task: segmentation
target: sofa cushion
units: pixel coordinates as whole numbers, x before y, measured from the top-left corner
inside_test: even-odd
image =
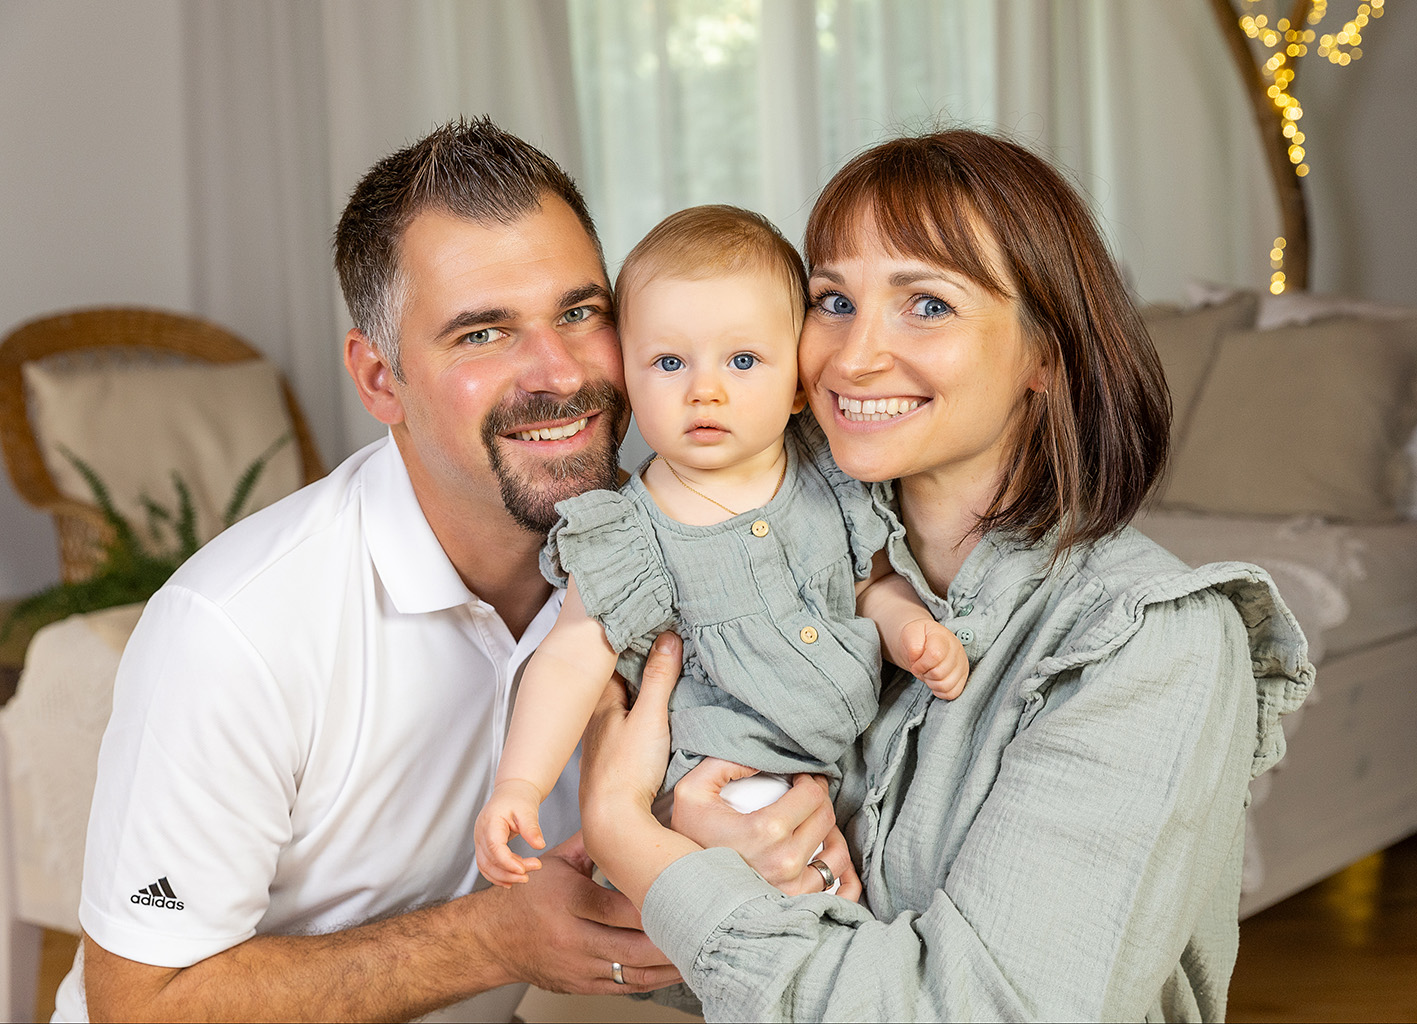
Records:
[[[1186,436],[1176,453],[1163,505],[1206,512],[1267,515],[1311,514],[1355,522],[1389,522],[1404,516],[1410,492],[1410,463],[1404,450],[1417,424],[1417,322],[1335,318],[1303,326],[1233,332],[1223,337],[1213,366],[1196,401]]]
[[[1194,406],[1214,360],[1222,335],[1229,330],[1251,328],[1255,322],[1257,299],[1253,293],[1239,293],[1218,304],[1197,310],[1188,310],[1167,306],[1144,306],[1141,312],[1163,367],[1172,398],[1171,444],[1174,452],[1184,440]]]

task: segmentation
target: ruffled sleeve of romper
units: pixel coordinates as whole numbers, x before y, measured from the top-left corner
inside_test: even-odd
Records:
[[[857,580],[868,579],[873,555],[886,546],[891,522],[872,500],[870,489],[867,485],[851,477],[836,465],[824,432],[808,408],[793,417],[790,428],[796,435],[806,458],[827,481],[835,497],[848,531],[853,573]]]
[[[593,490],[556,504],[561,518],[551,531],[540,558],[542,575],[555,586],[566,587],[568,578],[573,576],[587,614],[601,623],[610,646],[620,654],[629,648],[644,656],[658,633],[675,626],[675,591],[650,523],[634,500],[619,491]]]

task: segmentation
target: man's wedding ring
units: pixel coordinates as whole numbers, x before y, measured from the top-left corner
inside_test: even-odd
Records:
[[[830,867],[821,859],[816,859],[810,862],[808,866],[815,869],[821,875],[824,884],[823,891],[829,891],[835,883],[836,879]]]
[[[611,973],[614,983],[618,985],[625,985],[626,981],[623,974],[623,966],[617,962],[611,962]]]

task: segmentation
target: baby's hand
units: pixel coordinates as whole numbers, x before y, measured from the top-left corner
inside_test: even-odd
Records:
[[[951,700],[962,694],[969,671],[968,659],[961,643],[951,631],[931,618],[923,617],[907,623],[902,629],[901,640],[903,648],[910,656],[910,664],[903,666],[915,676],[925,682],[937,697]]]
[[[490,882],[506,887],[529,880],[528,871],[540,869],[541,863],[538,858],[522,858],[509,849],[508,842],[511,835],[520,834],[535,849],[545,848],[545,841],[539,828],[537,813],[542,794],[531,783],[517,778],[497,783],[489,800],[480,813],[475,823],[474,842],[479,870]]]

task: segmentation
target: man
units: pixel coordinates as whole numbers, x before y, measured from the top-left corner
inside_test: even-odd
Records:
[[[491,787],[517,671],[554,619],[560,601],[534,567],[557,500],[593,487],[615,486],[615,453],[627,420],[612,304],[597,238],[575,184],[545,155],[484,120],[449,125],[376,165],[355,189],[336,233],[336,263],[355,324],[345,339],[345,363],[365,405],[390,435],[355,454],[325,479],[240,523],[196,555],[151,602],[124,656],[102,752],[89,832],[82,903],[83,951],[59,995],[59,1018],[222,1019],[406,1019],[484,993],[458,1014],[507,1020],[527,981],[573,992],[644,991],[679,977],[641,932],[631,904],[592,883],[579,836],[573,769],[548,801],[543,818],[562,841],[527,885],[474,892],[472,821]]]

